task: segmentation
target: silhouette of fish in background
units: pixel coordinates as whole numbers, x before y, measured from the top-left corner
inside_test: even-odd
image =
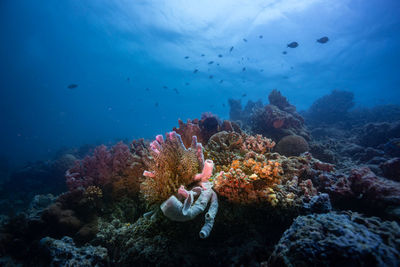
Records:
[[[283,51],[282,54],[286,55],[287,53],[287,51]]]
[[[229,51],[230,52],[232,52],[234,48],[233,46],[232,46]]]
[[[78,85],[76,84],[71,84],[66,87],[69,89],[74,89],[78,87]]]
[[[299,44],[296,42],[292,42],[288,44],[287,47],[291,48],[295,48],[298,47]]]
[[[322,44],[327,43],[329,40],[329,38],[325,36],[323,37],[322,37],[316,40],[318,42]]]

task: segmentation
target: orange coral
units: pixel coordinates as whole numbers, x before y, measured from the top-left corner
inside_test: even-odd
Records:
[[[268,202],[272,205],[276,205],[278,200],[273,188],[280,183],[281,175],[283,171],[278,161],[268,160],[262,157],[252,158],[244,160],[234,160],[231,165],[231,167],[228,172],[221,171],[216,177],[214,181],[214,187],[217,192],[232,202],[246,204],[262,202]]]

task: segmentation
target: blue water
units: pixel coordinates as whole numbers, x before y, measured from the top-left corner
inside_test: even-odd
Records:
[[[396,0],[289,1],[177,1],[75,0],[65,1],[1,0],[0,5],[0,123],[1,127],[0,154],[16,163],[49,157],[62,147],[78,146],[87,143],[107,143],[122,139],[153,138],[155,134],[167,132],[177,125],[177,119],[199,118],[202,112],[210,111],[225,119],[229,117],[228,98],[241,98],[243,103],[261,98],[266,103],[269,91],[277,87],[299,110],[306,110],[313,101],[335,89],[353,91],[358,106],[372,106],[382,104],[400,104],[400,2]],[[317,43],[316,39],[327,35],[330,40],[324,44]],[[288,48],[287,44],[294,41],[299,43],[298,48]],[[69,89],[69,84],[78,84],[77,88]]]

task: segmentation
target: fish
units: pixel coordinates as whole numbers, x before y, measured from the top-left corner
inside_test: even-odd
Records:
[[[165,84],[163,87],[164,89],[168,89],[168,88]]]
[[[211,79],[215,76],[211,75],[210,74],[209,79]]]
[[[130,80],[129,76],[126,80],[129,82]]]
[[[242,69],[242,72],[246,71],[246,68],[244,66]]]
[[[226,106],[223,102],[222,106],[225,107]]]
[[[220,64],[218,63],[215,65],[220,66]]]
[[[291,48],[295,48],[298,47],[299,44],[296,42],[292,42],[288,44],[287,47]]]
[[[78,85],[76,84],[71,84],[66,87],[69,89],[74,89],[78,87]]]
[[[219,83],[223,83],[223,80],[220,80]]]
[[[261,35],[260,34],[259,39],[262,39],[263,37],[263,35]]]
[[[187,86],[191,83],[188,82],[186,82],[185,85]]]
[[[246,42],[247,42],[247,39],[243,38],[243,41]]]
[[[202,54],[201,53],[201,57],[204,57],[206,55]]]
[[[218,57],[222,58],[223,57],[222,54],[219,54]]]
[[[286,55],[287,53],[287,51],[283,51],[282,54]]]
[[[243,96],[241,97],[246,97],[248,95],[245,93],[241,95]]]
[[[234,46],[232,46],[229,51],[230,52],[232,52],[234,48]]]
[[[261,69],[260,68],[260,72],[263,72],[265,70]]]
[[[209,65],[214,63],[214,61],[211,61],[207,63],[209,64]]]
[[[179,94],[179,90],[178,92],[177,88],[173,88],[174,91],[178,94]]]
[[[198,71],[198,69],[196,69],[192,72],[195,73],[199,72]]]
[[[329,40],[329,38],[325,36],[323,37],[322,37],[316,40],[318,42],[322,44],[327,43]]]
[[[146,91],[149,91],[149,88],[146,88]]]
[[[189,59],[189,56],[186,56],[183,58],[188,59]]]
[[[155,107],[158,107],[159,105],[159,103],[157,102],[155,102]]]

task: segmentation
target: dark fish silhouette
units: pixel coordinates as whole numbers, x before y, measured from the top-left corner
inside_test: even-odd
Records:
[[[206,55],[202,54],[201,53],[201,57],[204,57]]]
[[[157,102],[155,102],[155,107],[158,107],[159,105],[159,103]]]
[[[189,82],[186,82],[185,85],[188,86],[189,84]]]
[[[234,48],[233,46],[232,46],[229,51],[230,52],[232,52]]]
[[[246,97],[248,95],[244,93],[243,95],[242,93],[242,97]]]
[[[222,54],[219,54],[218,57],[222,58],[223,57]]]
[[[220,80],[219,83],[222,83],[223,81],[224,80]]]
[[[209,79],[211,79],[215,76],[211,75],[210,74]]]
[[[178,94],[179,94],[179,90],[178,92],[177,88],[173,88],[174,91]]]
[[[127,79],[128,83],[130,80],[129,76]]]
[[[291,48],[295,48],[298,47],[299,44],[296,42],[292,42],[288,44],[287,47]]]
[[[168,89],[168,88],[165,84],[163,87],[164,89]]]
[[[208,64],[213,64],[214,62],[215,61],[212,61],[208,62]]]
[[[261,69],[260,72],[263,72],[265,70]]]
[[[218,63],[215,65],[220,66],[220,64]]]
[[[70,86],[69,84],[67,88],[72,89],[74,89],[78,87],[78,85],[76,84],[70,84]]]
[[[186,56],[183,58],[188,59],[189,59],[189,56]]]
[[[243,38],[243,41],[246,42],[247,42],[247,39]]]
[[[262,39],[263,37],[263,35],[260,35],[259,38]]]
[[[149,91],[149,88],[146,88],[146,91]]]
[[[198,71],[198,69],[196,69],[192,72],[195,73],[199,72]]]
[[[325,36],[323,37],[316,40],[316,41],[322,44],[327,43],[329,40],[329,38]]]
[[[242,69],[242,72],[246,71],[246,68],[244,66]]]
[[[283,51],[282,54],[286,55],[287,53],[287,51]]]

